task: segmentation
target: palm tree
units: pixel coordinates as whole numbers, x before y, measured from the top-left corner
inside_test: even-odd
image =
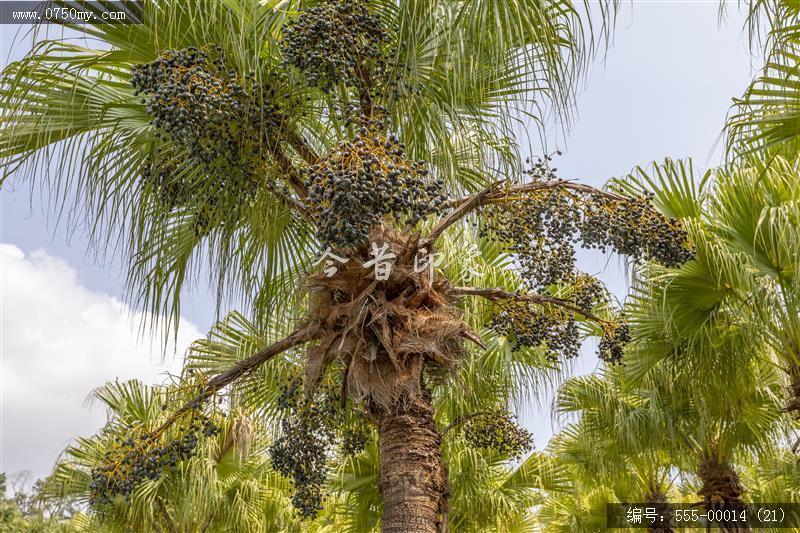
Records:
[[[735,383],[742,378],[739,370],[752,357],[762,358],[782,368],[790,379],[786,411],[796,412],[798,321],[797,249],[798,243],[796,203],[799,179],[794,164],[775,154],[765,163],[752,158],[705,173],[699,181],[690,162],[667,161],[649,173],[642,169],[617,184],[629,191],[648,189],[655,192],[654,202],[666,213],[683,218],[697,249],[696,260],[678,269],[666,269],[650,264],[642,282],[635,285],[629,306],[633,324],[640,331],[639,358],[637,373],[643,376],[650,367],[667,358],[677,359],[700,376],[714,372],[724,383]],[[680,350],[663,340],[681,339]],[[735,330],[718,330],[724,324],[735,325]],[[758,350],[743,350],[740,346],[758,346]]]
[[[613,438],[602,431],[610,428],[591,428],[582,420],[565,427],[552,439],[544,453],[539,454],[539,461],[551,471],[559,473],[560,484],[542,485],[541,502],[536,517],[543,531],[602,531],[607,529],[608,505],[620,502],[641,502],[657,509],[665,503],[681,501],[681,495],[671,476],[669,454],[658,448],[643,448],[639,451],[634,451],[630,448],[623,452]],[[669,523],[663,523],[661,529],[650,528],[654,531],[664,533],[671,530]]]
[[[215,416],[222,429],[217,437],[202,442],[203,450],[171,471],[170,475],[146,482],[129,502],[117,501],[102,514],[92,513],[79,517],[73,527],[81,531],[99,531],[155,530],[173,533],[188,531],[261,531],[294,530],[299,528],[299,520],[291,511],[291,484],[271,468],[264,452],[269,436],[256,421],[234,406],[227,417]],[[52,475],[47,480],[43,495],[51,501],[71,497],[84,506],[92,499],[93,469],[102,464],[106,454],[114,450],[115,442],[128,436],[132,428],[156,424],[167,416],[161,406],[175,394],[187,394],[172,388],[147,386],[137,381],[107,383],[93,392],[93,398],[109,409],[109,421],[98,436],[79,439],[67,449]]]
[[[0,95],[2,129],[0,152],[6,176],[47,176],[59,206],[72,200],[96,242],[127,259],[129,296],[152,315],[152,324],[177,325],[181,288],[204,271],[218,287],[218,301],[240,300],[271,339],[227,369],[186,379],[196,395],[155,429],[149,427],[139,443],[123,442],[111,457],[136,456],[136,462],[108,464],[97,502],[130,495],[134,482],[119,472],[152,473],[150,462],[180,421],[199,418],[201,407],[224,392],[237,396],[247,377],[284,352],[304,359],[304,398],[298,417],[286,427],[307,428],[322,384],[338,384],[343,406],[353,400],[378,430],[383,531],[435,531],[447,516],[449,489],[435,415],[434,383],[454,379],[448,370],[473,357],[470,353],[509,341],[515,353],[543,346],[553,353],[576,354],[579,322],[602,336],[600,356],[614,363],[627,337],[627,325],[606,306],[600,282],[575,270],[571,238],[578,232],[586,244],[675,265],[691,259],[692,251],[680,224],[659,214],[648,201],[556,179],[547,157],[521,174],[513,126],[544,101],[566,109],[575,80],[593,50],[591,27],[569,1],[505,2],[434,0],[419,2],[206,2],[148,2],[127,12],[129,25],[92,23],[64,28],[87,40],[44,39],[26,57],[3,70]],[[459,266],[437,268],[436,253],[453,258],[469,244],[479,244],[477,257],[494,247],[496,273],[475,288]],[[290,458],[283,466],[300,487],[310,467]],[[315,487],[310,495],[298,492],[308,514],[315,513]],[[511,270],[510,253],[526,266],[521,275]],[[490,329],[477,331],[486,316],[492,316]],[[282,445],[297,445],[288,434]]]
[[[539,516],[549,529],[596,529],[587,513],[604,513],[603,502],[663,500],[670,485],[675,499],[693,502],[692,494],[700,494],[706,507],[720,501],[738,506],[746,497],[758,502],[760,494],[773,501],[784,493],[791,502],[792,470],[784,465],[788,450],[780,444],[781,435],[795,424],[781,415],[795,410],[794,389],[786,408],[780,390],[793,375],[797,287],[795,283],[797,231],[795,190],[798,179],[794,167],[778,156],[767,165],[758,163],[709,171],[698,181],[690,161],[666,161],[613,184],[631,193],[649,189],[661,211],[684,220],[696,249],[695,260],[676,269],[652,265],[637,272],[632,298],[625,304],[633,338],[626,350],[625,367],[567,381],[558,393],[557,410],[563,414],[580,414],[579,422],[564,429],[549,445],[550,455],[570,472],[568,489],[550,491]],[[664,480],[680,472],[684,482],[677,486]],[[576,490],[586,496],[568,505],[566,501]],[[783,367],[788,377],[775,372]]]
[[[719,400],[722,394],[714,394],[714,384],[696,391],[697,374],[682,371],[680,366],[665,364],[653,370],[641,381],[617,372],[566,381],[559,395],[558,410],[566,414],[580,414],[579,421],[551,443],[551,453],[571,466],[579,480],[601,480],[600,487],[612,487],[612,501],[648,502],[654,507],[666,501],[677,471],[686,482],[672,489],[684,494],[678,499],[692,505],[701,505],[710,510],[719,505],[734,509],[744,504],[746,488],[740,481],[737,465],[741,459],[772,454],[784,422],[780,417],[779,383],[775,369],[754,358],[745,372],[753,379],[737,382],[735,392],[727,382],[727,399],[739,392],[735,406]]]
[[[783,449],[771,454],[763,455],[748,462],[743,460],[743,482],[747,485],[749,494],[753,501],[762,502],[797,502],[800,498],[800,480],[796,456],[789,449]]]
[[[546,474],[528,467],[525,462],[509,462],[513,453],[524,455],[525,448],[512,450],[478,446],[467,437],[463,427],[487,413],[493,415],[509,402],[520,407],[525,404],[527,386],[534,384],[539,388],[548,387],[562,370],[561,365],[547,359],[545,351],[538,349],[512,350],[508,342],[482,330],[484,336],[491,339],[486,349],[469,353],[455,375],[430,382],[437,428],[441,428],[443,443],[442,451],[451,493],[443,521],[460,531],[510,531],[528,530],[534,525],[530,507]],[[339,445],[330,450],[334,456],[327,477],[326,502],[318,518],[303,527],[327,530],[373,531],[379,526],[383,506],[380,493],[380,456],[376,435],[372,431],[360,452],[345,454]],[[233,313],[215,326],[208,338],[197,341],[187,355],[186,368],[211,375],[234,365],[254,351],[254,347],[269,343],[258,326],[238,313]],[[280,435],[280,386],[303,369],[304,359],[285,352],[259,368],[237,392],[237,401],[255,417],[265,421],[265,427],[273,439]],[[474,265],[481,277],[491,279],[503,275],[503,263],[491,249],[485,249],[482,257],[496,260]],[[472,318],[480,323],[479,312]],[[279,328],[276,323],[269,331]]]

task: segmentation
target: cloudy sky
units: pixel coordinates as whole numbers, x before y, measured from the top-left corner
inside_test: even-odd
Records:
[[[70,234],[57,224],[38,190],[32,196],[26,185],[11,181],[0,190],[0,460],[0,471],[11,473],[29,470],[35,478],[46,475],[61,451],[75,436],[93,434],[102,424],[106,415],[100,407],[85,404],[91,390],[109,380],[139,378],[153,383],[180,365],[180,357],[169,357],[162,362],[158,345],[137,337],[139,313],[121,302],[122,284],[120,264],[96,261],[80,232]],[[720,132],[732,98],[742,92],[759,62],[749,54],[741,15],[733,10],[720,25],[716,2],[636,2],[625,3],[618,20],[614,44],[604,62],[595,65],[579,98],[577,116],[566,138],[553,135],[549,142],[565,152],[558,162],[561,177],[599,185],[609,178],[627,173],[635,165],[670,157],[693,157],[700,168],[714,165],[721,160]],[[179,352],[211,326],[214,308],[207,291],[197,290],[187,294],[182,309]],[[627,279],[620,261],[592,257],[582,267],[591,273],[601,273],[616,294],[624,294]],[[0,67],[25,52],[24,40],[14,26],[0,26]],[[544,445],[554,429],[546,402],[539,411],[526,417],[533,428],[538,446]],[[591,371],[597,364],[589,351],[576,365],[576,372]],[[526,151],[539,153],[537,145]]]

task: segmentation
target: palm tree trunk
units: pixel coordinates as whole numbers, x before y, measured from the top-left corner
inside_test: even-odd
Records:
[[[666,518],[665,522],[656,527],[648,527],[648,533],[675,533],[674,525],[671,519],[667,496],[662,483],[653,475],[648,482],[648,488],[644,500],[648,507],[654,508],[659,515]]]
[[[445,509],[448,488],[440,449],[441,439],[433,418],[433,410],[429,393],[424,392],[416,397],[403,399],[390,411],[384,411],[377,416],[380,452],[380,489],[383,502],[382,531],[386,533],[434,533],[441,530],[442,519]]]
[[[705,452],[698,468],[698,476],[703,484],[698,494],[703,497],[706,511],[710,511],[719,509],[736,511],[737,513],[745,507],[741,499],[744,489],[741,484],[738,475],[727,458],[720,453],[717,442],[710,444],[710,449]],[[748,526],[735,522],[730,523],[722,521],[715,525],[722,531],[728,533],[748,533],[752,531]]]
[[[790,365],[788,372],[790,380],[788,389],[789,395],[789,400],[784,410],[787,412],[791,413],[794,418],[800,419],[800,365],[794,363]]]

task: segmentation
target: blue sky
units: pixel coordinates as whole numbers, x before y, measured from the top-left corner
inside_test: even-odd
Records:
[[[169,358],[162,365],[157,344],[136,336],[138,313],[121,302],[123,279],[121,266],[114,261],[98,262],[80,231],[70,234],[49,210],[42,190],[31,193],[26,185],[12,181],[0,189],[0,381],[0,470],[12,473],[29,469],[35,478],[46,475],[64,446],[75,436],[92,434],[104,421],[104,412],[83,402],[91,389],[110,379],[139,378],[155,382],[164,371],[177,369],[179,358]],[[579,96],[576,116],[566,137],[552,128],[547,142],[565,153],[556,163],[561,177],[601,186],[610,177],[625,175],[633,166],[668,157],[692,157],[701,169],[715,165],[722,160],[722,143],[719,137],[732,98],[742,93],[760,62],[749,54],[742,16],[733,5],[720,25],[716,2],[636,2],[623,4],[611,48],[604,62],[595,63]],[[184,297],[179,350],[209,328],[215,315],[211,289],[199,286]],[[586,256],[581,268],[604,278],[616,295],[624,295],[627,282],[624,265],[616,258]],[[538,447],[543,447],[553,430],[547,400],[551,391],[542,391],[543,406],[523,417],[533,430]],[[14,26],[0,26],[0,67],[28,50]],[[598,365],[590,347],[575,365],[574,372],[589,372]],[[533,155],[541,152],[540,145],[522,148]]]

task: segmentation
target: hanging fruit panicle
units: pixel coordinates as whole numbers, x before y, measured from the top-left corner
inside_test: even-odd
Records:
[[[277,405],[281,411],[281,433],[268,449],[273,469],[293,480],[295,489],[291,502],[303,518],[312,518],[321,510],[324,496],[324,486],[329,469],[328,458],[335,444],[339,441],[344,452],[349,455],[356,455],[362,451],[370,436],[365,422],[355,425],[345,420],[345,413],[339,404],[338,389],[330,384],[319,389],[313,399],[305,398],[302,389],[302,381],[298,378],[292,378],[282,386]]]
[[[197,452],[201,438],[215,437],[220,430],[210,417],[203,413],[200,401],[196,401],[191,410],[183,414],[181,419],[184,426],[180,428],[180,434],[170,440],[165,440],[161,435],[138,428],[128,428],[128,437],[115,437],[104,456],[101,464],[92,469],[91,475],[92,479],[89,486],[91,493],[89,504],[99,510],[111,503],[117,498],[129,499],[136,488],[146,480],[157,480],[167,471],[175,468],[179,462],[194,456]]]
[[[206,206],[216,204],[219,197],[228,196],[236,203],[250,200],[257,192],[259,179],[263,179],[264,162],[269,156],[268,146],[280,135],[287,118],[279,111],[278,99],[282,98],[269,83],[257,82],[255,72],[240,78],[228,65],[221,47],[215,46],[206,50],[195,47],[165,51],[155,61],[134,66],[130,82],[136,95],[141,97],[155,129],[155,137],[166,142],[158,143],[144,166],[143,182],[153,187],[168,208],[189,206],[195,203]],[[189,168],[199,168],[203,174],[202,181],[191,181],[192,172],[185,172]]]
[[[531,433],[517,424],[514,416],[504,409],[499,409],[489,412],[480,414],[471,418],[464,423],[463,434],[469,445],[475,448],[491,449],[511,457],[519,458],[531,450],[533,446],[533,441]]]
[[[318,237],[324,248],[328,246],[341,250],[355,250],[366,242],[370,229],[387,216],[415,224],[428,215],[439,213],[446,200],[442,180],[433,180],[425,162],[408,160],[405,155],[405,145],[394,135],[386,132],[387,127],[384,118],[372,118],[360,115],[356,123],[357,131],[353,139],[341,142],[317,163],[304,168],[302,172],[309,191],[309,199],[317,217],[319,229]],[[357,111],[351,108],[348,112],[351,118]],[[383,114],[379,107],[376,113]]]
[[[652,204],[652,195],[629,198],[559,187],[554,171],[540,161],[526,172],[534,182],[542,184],[541,188],[531,190],[518,198],[486,207],[483,236],[506,244],[518,258],[524,278],[532,290],[542,290],[550,285],[567,281],[575,276],[575,244],[580,242],[581,247],[603,251],[613,251],[630,257],[635,261],[652,260],[670,267],[680,265],[694,258],[694,251],[689,242],[687,234],[677,219],[664,217]]]
[[[556,360],[560,356],[566,358],[573,358],[578,356],[580,345],[580,338],[577,324],[574,319],[574,313],[557,307],[547,308],[519,299],[512,299],[498,305],[498,311],[493,316],[489,327],[495,332],[513,340],[512,350],[516,351],[524,347],[545,345],[548,351],[546,357],[550,360]]]
[[[391,44],[390,35],[379,16],[370,13],[364,2],[352,0],[329,0],[316,7],[305,10],[293,21],[284,26],[281,47],[285,62],[300,70],[309,84],[329,93],[338,84],[361,89],[371,87],[386,68]]]
[[[621,364],[623,359],[625,345],[631,341],[630,326],[622,318],[618,321],[610,324],[604,327],[599,343],[598,350],[598,357],[605,362],[611,364]]]
[[[210,173],[224,178],[224,174],[236,173],[248,159],[247,155],[258,155],[269,134],[279,131],[285,119],[278,109],[275,90],[267,84],[255,83],[255,73],[248,74],[244,80],[238,78],[235,71],[227,68],[224,54],[218,45],[213,55],[196,47],[166,51],[153,62],[137,65],[133,68],[131,82],[136,95],[142,95],[148,114],[152,115],[151,123],[156,129],[156,136],[170,140],[186,148],[191,159]]]
[[[654,208],[650,195],[629,198],[587,189],[563,187],[550,164],[551,156],[539,160],[525,173],[533,179],[528,191],[487,206],[484,213],[481,236],[500,243],[514,255],[520,268],[521,277],[531,291],[541,293],[556,287],[566,286],[570,293],[567,309],[543,308],[528,301],[508,301],[501,304],[491,323],[492,329],[514,340],[514,349],[529,346],[546,346],[550,359],[558,356],[575,357],[579,349],[578,331],[575,322],[576,312],[588,316],[608,303],[602,284],[594,278],[576,270],[576,243],[585,248],[612,251],[631,257],[635,261],[652,260],[670,267],[678,266],[692,259],[695,253],[685,230],[678,220],[666,217]],[[621,316],[614,320],[600,321],[602,333],[597,355],[608,363],[620,363],[624,346],[630,339],[630,329]]]

